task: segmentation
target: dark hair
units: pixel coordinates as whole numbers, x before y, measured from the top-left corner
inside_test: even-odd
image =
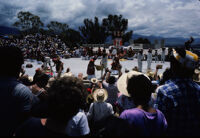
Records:
[[[175,57],[174,56],[170,56],[170,68],[172,72],[173,77],[176,76],[174,77],[188,78],[192,78],[192,77],[194,73],[194,69],[190,69],[183,67],[183,65],[177,61]]]
[[[39,74],[35,79],[35,83],[39,86],[37,87],[44,88],[45,88],[48,82],[49,78],[49,76],[47,74],[43,73]]]
[[[18,78],[19,76],[19,72],[20,74],[21,67],[24,62],[24,58],[22,52],[18,47],[12,46],[0,46],[0,62],[2,65],[2,67],[0,69],[0,76],[1,76],[17,77]]]
[[[74,116],[79,110],[79,109],[83,109],[86,103],[87,92],[82,82],[82,81],[77,78],[73,77],[61,77],[63,78],[59,78],[53,81],[51,86],[50,87],[47,91],[48,93],[48,97],[47,101],[48,105],[48,109],[49,117],[61,122],[66,122]]]
[[[32,84],[28,78],[28,76],[22,76],[18,78],[19,82],[20,80],[24,85],[29,86]]]
[[[116,78],[113,76],[111,76],[109,77],[107,82],[110,84],[114,84],[116,82]]]
[[[160,84],[158,85],[163,85],[166,81],[173,77],[172,74],[172,73],[171,69],[167,68],[166,69],[163,73],[163,75],[160,81]]]
[[[136,105],[147,105],[150,99],[152,91],[153,93],[155,89],[155,86],[154,88],[151,82],[146,76],[142,75],[137,75],[139,76],[132,76],[128,81],[127,88],[128,92],[131,96],[133,100]]]

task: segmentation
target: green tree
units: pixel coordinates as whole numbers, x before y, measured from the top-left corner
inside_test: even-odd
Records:
[[[121,15],[117,16],[119,15],[108,15],[108,17],[103,19],[102,21],[103,23],[102,22],[103,28],[104,26],[106,31],[109,35],[111,34],[113,38],[115,37],[114,32],[119,32],[117,31],[125,33],[124,32],[127,30],[128,26],[128,19],[123,18],[123,16]]]
[[[107,34],[107,35],[111,35],[113,37],[111,38],[122,37],[123,42],[129,42],[129,40],[132,36],[133,31],[132,30],[128,32],[126,32],[126,31],[128,27],[128,19],[123,18],[123,16],[121,15],[108,15],[108,17],[103,19],[102,22],[103,22],[102,24],[105,29],[105,30]],[[121,36],[118,36],[118,31],[120,33],[119,35]]]
[[[13,25],[17,27],[23,32],[29,33],[33,33],[38,32],[41,27],[43,27],[44,24],[43,23],[40,19],[40,17],[29,12],[25,12],[21,11],[17,14],[18,20],[19,21],[16,21]]]
[[[58,22],[56,21],[51,21],[47,26],[50,33],[56,34],[60,34],[60,33],[64,32],[69,29],[69,26],[67,24]]]
[[[133,33],[132,29],[131,31],[125,33],[122,37],[123,42],[129,42],[130,38],[131,39]]]
[[[79,27],[79,29],[86,43],[94,44],[99,43],[104,43],[106,39],[107,36],[105,31],[105,27],[100,24],[97,16],[96,18],[95,16],[94,21],[93,23],[92,19],[84,19],[83,24],[84,22],[84,25]]]
[[[70,28],[64,32],[63,31],[60,35],[60,37],[62,40],[64,42],[71,48],[75,46],[77,47],[82,43],[83,39],[81,35],[80,36],[80,32]]]

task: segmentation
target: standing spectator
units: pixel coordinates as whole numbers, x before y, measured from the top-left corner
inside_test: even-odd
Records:
[[[142,66],[143,54],[143,50],[140,50],[137,56],[138,64],[138,71],[141,72],[142,72]]]
[[[148,50],[147,59],[147,70],[151,70],[152,56],[152,50],[150,49]]]
[[[124,95],[129,96],[133,99],[134,103],[136,106],[136,108],[129,109],[124,111],[121,113],[120,118],[127,120],[132,127],[135,135],[144,136],[159,136],[164,135],[167,127],[167,123],[165,117],[161,111],[157,109],[155,109],[150,105],[151,95],[155,88],[153,86],[150,79],[144,74],[139,72],[134,71],[128,72],[130,73],[125,74],[119,78],[118,83],[122,86],[118,85],[119,90],[124,94]]]
[[[106,118],[113,114],[114,114],[113,109],[111,104],[105,102],[108,97],[107,91],[104,89],[96,89],[93,94],[93,97],[95,102],[91,104],[89,110],[87,114],[88,119],[90,123],[91,132],[93,135],[95,131],[96,132],[103,127],[106,122],[105,123]]]
[[[1,94],[0,101],[0,107],[1,111],[0,118],[0,130],[1,128],[0,135],[3,136],[12,136],[17,126],[19,125],[29,117],[31,108],[35,101],[36,97],[31,93],[30,89],[21,83],[16,79],[18,79],[21,68],[21,66],[24,62],[23,54],[19,48],[12,46],[1,46],[0,49],[0,62],[3,66],[0,69],[0,90]]]
[[[96,78],[95,73],[95,68],[94,59],[90,59],[89,63],[87,67],[87,70],[88,80],[91,80],[91,78]]]
[[[43,119],[41,118],[31,118],[18,128],[16,132],[16,136],[58,136],[62,135],[73,136],[81,136],[89,134],[90,130],[88,124],[87,118],[85,114],[82,109],[83,109],[86,101],[86,92],[83,84],[82,81],[77,78],[73,77],[63,77],[53,81],[49,89],[48,88],[48,93],[49,95],[47,100],[48,106],[48,118]]]
[[[170,75],[170,79],[166,81],[165,81],[164,85],[158,87],[156,92],[157,94],[156,106],[163,112],[166,117],[169,126],[167,130],[167,135],[180,136],[189,136],[193,135],[195,136],[200,135],[200,86],[192,80],[192,77],[194,73],[195,65],[197,64],[198,60],[198,56],[195,54],[191,52],[184,49],[175,49],[177,50],[173,50],[173,55],[171,58],[170,64],[170,68],[172,75]]]

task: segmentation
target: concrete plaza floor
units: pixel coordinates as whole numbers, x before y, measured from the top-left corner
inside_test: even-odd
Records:
[[[63,72],[65,72],[68,67],[70,68],[72,73],[76,76],[78,75],[78,73],[82,72],[85,77],[88,74],[86,73],[88,62],[89,64],[89,60],[83,60],[80,58],[70,58],[68,59],[61,59],[61,60],[64,64],[64,68]],[[40,67],[41,67],[42,64],[37,64],[39,63],[35,60],[32,61],[28,59],[29,60],[26,60],[24,65],[23,65],[26,72],[24,73],[30,76],[34,76],[35,72],[36,69]],[[131,70],[133,68],[138,65],[137,60],[138,59],[136,59],[132,60],[120,61],[120,62],[122,66],[122,71],[124,74],[125,70],[126,69]],[[170,66],[169,62],[161,63],[159,60],[156,64],[154,60],[151,65],[152,71],[155,71],[156,65],[159,64],[163,65],[163,68],[159,70],[158,74],[159,74],[163,73],[166,68]],[[143,67],[142,72],[146,72],[147,68],[147,61],[143,61]],[[96,77],[99,78],[100,78],[101,74],[101,71],[97,71],[96,69]],[[34,66],[31,68],[26,68],[26,64],[27,64],[30,63]],[[100,59],[97,59],[95,62],[96,65],[100,65]],[[111,60],[108,60],[108,67],[110,70],[111,66]],[[55,67],[53,67],[53,70],[55,74]],[[52,61],[51,64],[52,65],[53,65]]]

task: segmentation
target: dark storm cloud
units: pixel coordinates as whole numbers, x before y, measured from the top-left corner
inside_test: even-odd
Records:
[[[15,5],[10,4],[0,1],[0,25],[6,25],[10,24],[9,25],[13,23],[13,20],[16,16],[16,12],[19,8],[20,10],[20,7]]]
[[[0,0],[0,25],[11,25],[17,20],[16,16],[19,11],[29,11],[34,14],[40,16],[42,21],[46,24],[53,20],[61,22],[66,23],[71,27],[77,29],[81,24],[82,26],[84,18],[94,19],[95,16],[99,17],[99,22],[109,14],[121,14],[128,19],[129,23],[129,30],[134,30],[135,33],[139,33],[147,35],[151,35],[174,36],[180,36],[187,37],[191,35],[195,35],[195,37],[199,37],[200,33],[199,31],[200,29],[199,23],[200,19],[200,2],[197,0]]]

